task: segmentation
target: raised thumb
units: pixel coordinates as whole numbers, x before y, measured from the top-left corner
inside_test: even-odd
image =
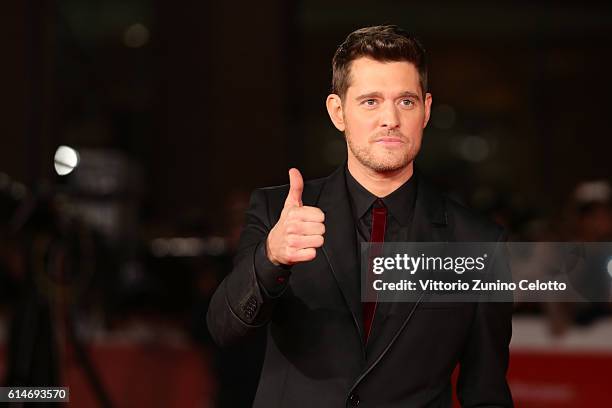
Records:
[[[289,191],[287,197],[285,201],[285,206],[290,205],[298,206],[302,206],[302,196],[303,188],[304,184],[302,176],[298,169],[292,167],[289,171]]]

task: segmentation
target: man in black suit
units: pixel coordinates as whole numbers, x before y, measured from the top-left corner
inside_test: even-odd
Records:
[[[289,185],[254,190],[234,267],[214,294],[206,319],[214,340],[221,345],[245,341],[258,330],[267,330],[267,349],[254,407],[449,407],[452,403],[451,373],[460,364],[457,394],[463,407],[512,407],[512,400],[505,376],[507,368],[512,306],[507,303],[446,303],[404,302],[372,304],[361,303],[359,246],[361,242],[377,241],[498,241],[504,238],[502,230],[439,193],[414,169],[413,162],[420,149],[422,134],[430,116],[431,94],[427,93],[427,71],[423,47],[412,37],[396,26],[377,26],[356,30],[340,45],[333,59],[333,91],[326,102],[331,121],[345,136],[348,149],[347,162],[328,177],[304,183],[298,169],[289,170]]]

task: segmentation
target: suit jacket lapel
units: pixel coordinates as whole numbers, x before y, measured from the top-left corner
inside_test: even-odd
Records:
[[[449,242],[449,233],[443,196],[428,183],[419,173],[415,172],[417,178],[417,195],[409,242]],[[418,303],[419,302],[382,302],[377,305],[376,315],[373,322],[372,333],[367,345],[367,362],[366,367],[374,365],[379,357],[386,352],[400,330],[405,327]]]
[[[360,285],[356,241],[356,235],[352,211],[346,189],[344,170],[344,166],[340,166],[335,172],[330,175],[323,186],[319,199],[318,206],[325,214],[325,222],[326,232],[324,238],[323,252],[327,259],[334,277],[341,291],[345,301],[352,315],[357,335],[362,336],[362,315],[360,289]]]
[[[326,258],[346,304],[352,315],[356,334],[363,339],[363,333],[360,274],[354,221],[346,187],[344,172],[344,166],[341,166],[329,176],[323,186],[316,205],[325,213],[325,240],[322,250]],[[355,381],[353,388],[371,371],[389,349],[407,325],[419,302],[386,302],[378,304],[371,334],[367,346],[366,364],[362,373]],[[411,228],[410,241],[417,242],[446,242],[450,240],[443,196],[428,183],[419,173],[415,171],[418,180],[415,210]]]

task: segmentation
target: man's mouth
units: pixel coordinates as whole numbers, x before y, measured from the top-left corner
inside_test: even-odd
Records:
[[[387,137],[382,137],[375,139],[375,143],[378,144],[385,146],[397,146],[401,145],[405,143],[403,139],[399,137],[394,137],[391,136]]]

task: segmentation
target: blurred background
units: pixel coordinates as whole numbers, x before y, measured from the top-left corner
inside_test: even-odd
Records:
[[[4,385],[68,385],[72,407],[245,407],[252,401],[262,357],[264,336],[237,350],[218,350],[210,340],[204,318],[210,295],[229,269],[250,193],[255,187],[287,183],[287,169],[294,165],[308,178],[324,176],[342,163],[346,154],[343,139],[330,123],[323,103],[330,87],[332,53],[349,32],[363,26],[392,22],[419,35],[429,54],[433,113],[417,163],[428,177],[461,201],[506,225],[514,241],[612,241],[612,128],[610,124],[612,5],[601,2],[542,1],[466,2],[267,1],[253,2],[131,0],[18,0],[3,2],[0,81],[0,374]],[[612,320],[610,305],[517,304],[509,379],[517,407],[596,407],[609,405],[612,360]]]

